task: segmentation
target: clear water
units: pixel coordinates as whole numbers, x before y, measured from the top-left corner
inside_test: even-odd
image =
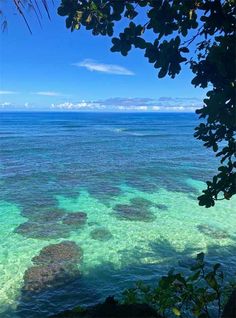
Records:
[[[201,251],[205,251],[209,262],[221,262],[229,274],[236,271],[236,235],[235,200],[218,202],[215,208],[207,209],[199,207],[196,199],[204,185],[203,181],[214,174],[217,164],[210,151],[203,149],[202,144],[193,138],[193,130],[197,123],[197,119],[194,114],[121,114],[75,113],[0,113],[0,309],[0,317],[46,317],[50,314],[65,309],[78,305],[90,305],[102,300],[108,295],[118,294],[126,287],[132,286],[135,281],[142,280],[152,282],[173,266],[185,270],[180,265]],[[74,281],[56,289],[52,289],[27,298],[22,296],[23,274],[32,264],[31,260],[43,247],[64,240],[75,241],[83,250],[84,255],[80,270],[83,275]],[[138,198],[149,200],[148,212],[151,216],[150,220],[131,220],[119,215],[116,208],[119,204],[130,204]],[[57,210],[70,213],[81,211],[87,213],[88,221],[83,228],[71,229],[56,222],[42,218]],[[42,219],[46,230],[41,237],[35,237],[33,228],[21,234],[15,230],[21,224],[31,221],[41,226]],[[106,228],[112,235],[112,239],[101,241],[91,238],[91,231],[99,227]],[[210,229],[210,233],[198,230],[202,228]],[[55,231],[55,236],[50,235],[50,231]]]

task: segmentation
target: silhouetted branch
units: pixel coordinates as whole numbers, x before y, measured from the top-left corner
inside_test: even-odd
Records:
[[[30,25],[26,16],[26,12],[25,12],[27,8],[28,7],[33,10],[39,24],[42,27],[41,21],[43,17],[42,11],[41,8],[45,11],[47,16],[50,21],[51,17],[49,7],[49,2],[46,0],[29,0],[25,1],[19,0],[13,0],[13,4],[17,11],[23,19],[30,33],[32,34],[32,31]],[[2,23],[2,29],[3,31],[6,29],[7,21],[7,20],[4,16],[4,20]],[[54,7],[54,1],[50,0],[51,3]],[[3,16],[3,12],[0,8],[0,12]]]

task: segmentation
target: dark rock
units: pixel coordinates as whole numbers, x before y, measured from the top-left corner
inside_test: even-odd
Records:
[[[42,223],[44,222],[57,221],[61,219],[63,217],[64,213],[61,211],[57,210],[53,210],[51,211],[43,212],[39,214],[36,220],[38,221],[36,222],[42,222]]]
[[[24,281],[23,292],[40,292],[49,288],[61,286],[62,285],[77,278],[80,274],[77,265],[82,259],[82,252],[81,248],[77,246],[74,242],[69,241],[65,241],[58,244],[52,244],[43,248],[40,252],[38,256],[35,256],[31,261],[35,264],[24,272]]]
[[[67,311],[57,315],[51,316],[51,318],[83,318],[81,317],[88,318],[162,318],[156,312],[156,311],[146,304],[130,304],[128,305],[124,304],[120,304],[112,297],[108,297],[104,303],[88,308],[84,311],[80,312],[76,312],[76,310]]]
[[[83,256],[83,254],[82,249],[78,246],[77,246],[75,242],[69,241],[63,241],[63,242],[56,244],[52,244],[43,248],[40,252],[38,256],[35,256],[32,260],[33,263],[37,265],[47,264],[58,263],[72,262],[76,263],[80,262]]]
[[[168,210],[168,207],[164,204],[156,204],[152,202],[151,201],[141,197],[136,197],[130,200],[130,201],[132,205],[139,206],[141,208],[147,208],[145,209],[152,207],[152,206],[164,211],[164,210]]]
[[[201,224],[197,226],[198,230],[203,234],[215,239],[225,239],[229,237],[229,235],[226,231],[219,229],[213,228],[206,224]]]
[[[63,218],[62,223],[73,227],[76,228],[80,227],[86,224],[87,218],[87,214],[83,212],[73,212],[75,213],[70,212],[72,213],[67,213]]]
[[[152,206],[152,202],[144,198],[138,197],[136,197],[130,200],[131,204],[142,207],[147,207],[145,208]]]
[[[90,234],[91,238],[95,240],[104,241],[106,241],[112,238],[113,237],[110,231],[105,228],[97,228],[93,230],[92,230]]]
[[[102,190],[102,192],[106,195],[111,196],[109,197],[114,197],[119,195],[121,191],[120,188],[117,187],[109,184],[104,184],[104,183],[100,185],[99,185]]]
[[[56,199],[49,195],[49,196],[42,193],[39,194],[41,195],[36,197],[36,193],[33,198],[26,197],[28,198],[23,199],[22,204],[21,204],[23,208],[21,212],[21,216],[27,217],[31,219],[31,217],[37,216],[43,212],[44,214],[44,212],[51,213],[49,212],[58,210],[57,206],[57,202]]]
[[[144,207],[137,204],[117,204],[114,208],[117,218],[124,220],[139,221],[149,222],[154,220],[155,217],[154,216],[149,210],[147,207]]]
[[[33,266],[26,270],[24,274],[24,285],[22,290],[26,292],[40,292],[47,289],[54,287],[58,287],[62,285],[71,281],[79,276],[80,274],[79,270],[76,268],[75,264],[67,264],[65,265],[53,263],[54,264],[47,265]]]
[[[89,188],[88,190],[90,194],[99,200],[101,200],[104,204],[108,203],[110,199],[115,197],[119,195],[121,192],[120,188],[106,182],[99,182],[99,181],[93,186],[89,186]]]
[[[49,239],[64,238],[68,237],[70,233],[70,229],[68,229],[65,225],[55,222],[50,222],[40,223],[28,221],[27,222],[20,224],[15,230],[15,232],[29,238],[42,239]]]

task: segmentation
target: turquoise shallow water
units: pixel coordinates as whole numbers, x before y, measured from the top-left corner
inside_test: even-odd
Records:
[[[208,209],[198,206],[196,198],[204,186],[204,181],[214,173],[216,165],[212,153],[202,148],[202,144],[192,138],[193,129],[197,122],[194,114],[123,114],[2,113],[0,117],[0,191],[0,317],[46,317],[51,313],[57,312],[59,303],[62,310],[78,304],[92,304],[111,294],[118,294],[126,287],[131,286],[137,279],[152,282],[174,265],[184,271],[183,264],[202,250],[206,253],[208,262],[221,262],[229,274],[234,274],[236,266],[235,200],[219,202],[214,208]],[[32,266],[32,259],[44,247],[64,240],[75,241],[83,249],[83,261],[78,265],[81,275],[74,280],[61,286],[25,296],[23,290],[25,271]],[[63,218],[53,218],[54,213],[68,215],[82,211],[88,215],[86,225],[77,227],[63,224]],[[92,234],[99,229],[109,234],[98,241]],[[21,230],[23,224],[30,225]]]

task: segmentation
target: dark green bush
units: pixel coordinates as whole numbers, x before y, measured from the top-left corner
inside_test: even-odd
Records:
[[[211,267],[207,265],[204,259],[204,252],[197,255],[195,264],[190,267],[189,274],[185,275],[174,270],[169,271],[167,275],[162,277],[158,282],[156,286],[148,286],[142,282],[138,282],[135,287],[125,290],[123,294],[123,302],[127,304],[136,303],[146,303],[155,308],[158,314],[168,318],[177,316],[182,317],[215,318],[219,318],[221,315],[225,304],[235,284],[231,282],[226,282],[225,277],[220,264],[216,264]]]

